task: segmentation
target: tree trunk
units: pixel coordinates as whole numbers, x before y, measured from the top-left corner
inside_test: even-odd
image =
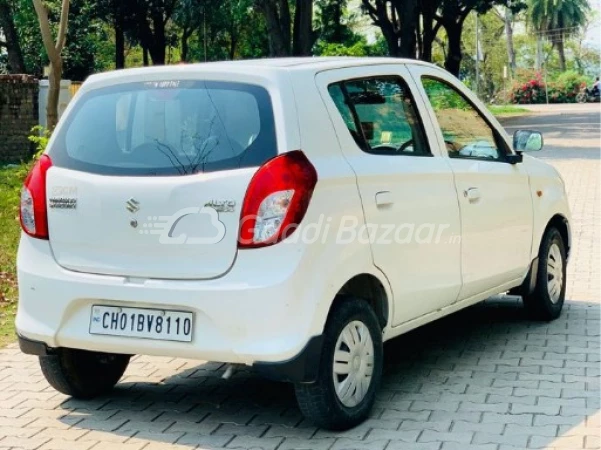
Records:
[[[260,4],[261,9],[265,17],[270,51],[269,50],[270,56],[275,57],[290,56],[290,41],[286,39],[286,35],[288,36],[291,34],[284,32],[285,24],[283,24],[278,13],[278,7],[275,0],[263,0]],[[287,22],[285,18],[283,22]]]
[[[459,76],[460,68],[462,59],[461,36],[462,25],[454,24],[447,24],[445,28],[447,32],[448,45],[448,49],[445,61],[445,69],[457,77]]]
[[[58,123],[58,109],[60,90],[60,86],[62,74],[62,59],[57,63],[53,63],[50,65],[49,78],[48,76],[49,85],[46,110],[47,120],[46,128],[52,132]]]
[[[313,44],[312,20],[313,16],[313,0],[296,0],[296,4],[294,20],[293,41],[293,55],[298,56],[307,56],[311,55],[311,51]]]
[[[125,68],[125,38],[124,34],[123,17],[118,10],[115,13],[115,19],[114,23],[115,31],[115,63],[116,69],[120,69]]]
[[[18,35],[16,31],[10,6],[5,0],[0,0],[0,28],[2,28],[6,43],[6,47],[8,56],[9,72],[14,74],[21,73],[26,73],[22,50],[20,44]]]
[[[153,32],[149,33],[151,40],[150,44],[148,47],[153,65],[165,65],[166,47],[165,24],[162,13],[157,12],[152,16],[153,26]]]
[[[143,55],[143,66],[147,67],[148,65],[149,67],[149,57],[148,50],[146,46],[142,45]]]
[[[53,39],[50,23],[48,16],[48,10],[42,0],[33,0],[34,8],[39,21],[42,40],[50,62],[49,85],[47,104],[47,129],[52,133],[58,121],[58,103],[60,91],[60,85],[62,73],[62,53],[66,40],[68,21],[69,5],[69,0],[62,0],[60,18],[56,41],[56,43]]]
[[[542,67],[543,55],[543,42],[541,36],[539,36],[541,35],[537,36],[536,51],[535,70],[540,71]]]
[[[516,66],[516,61],[514,45],[513,38],[513,18],[511,9],[507,7],[505,10],[505,16],[504,21],[506,37],[506,42],[508,58],[509,67],[512,78],[515,74]]]
[[[290,54],[292,49],[292,34],[291,32],[292,26],[289,0],[279,0],[279,7],[280,29],[282,34],[282,38],[284,43],[287,50],[287,54]]]
[[[432,62],[432,47],[435,35],[433,27],[434,27],[434,13],[428,8],[422,5],[422,19],[423,27],[422,36],[421,51],[419,57],[422,61]]]
[[[419,12],[417,6],[417,0],[405,0],[400,6],[402,6],[402,10],[397,11],[400,27],[400,39],[399,56],[401,57],[415,59],[416,57],[416,27],[419,16]]]
[[[181,61],[185,63],[188,59],[189,46],[188,43],[189,35],[187,30],[184,30],[182,34],[181,41]]]
[[[234,60],[235,58],[236,48],[237,50],[238,37],[235,25],[236,24],[232,24],[231,27],[230,33],[230,37],[229,56],[230,60]]]
[[[565,52],[564,41],[563,36],[559,35],[557,39],[556,44],[557,51],[558,51],[560,67],[561,71],[565,72],[566,70],[566,61]]]
[[[344,28],[342,24],[342,18],[343,14],[342,1],[344,0],[333,0],[333,10],[332,14],[334,30],[332,34],[332,41],[336,43],[343,43],[343,32]]]

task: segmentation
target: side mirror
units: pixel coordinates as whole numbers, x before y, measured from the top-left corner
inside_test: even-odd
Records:
[[[515,151],[522,152],[529,152],[540,151],[543,147],[543,137],[541,132],[530,130],[517,130],[513,136],[513,146]]]

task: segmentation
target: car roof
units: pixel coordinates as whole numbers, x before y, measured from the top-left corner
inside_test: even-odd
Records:
[[[214,62],[198,63],[183,63],[170,65],[125,69],[97,74],[90,76],[87,81],[92,82],[102,81],[109,82],[117,82],[123,76],[168,74],[172,76],[177,73],[227,72],[248,73],[249,69],[254,73],[272,74],[284,71],[300,71],[305,72],[309,75],[326,70],[362,66],[393,64],[426,65],[432,67],[437,67],[432,64],[417,60],[387,57],[286,57],[282,58],[270,58]]]

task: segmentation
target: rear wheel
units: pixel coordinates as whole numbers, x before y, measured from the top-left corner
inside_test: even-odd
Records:
[[[587,94],[583,92],[581,92],[577,95],[576,99],[578,103],[586,103],[587,99]]]
[[[561,313],[565,298],[566,282],[566,254],[565,245],[561,235],[556,228],[549,228],[543,237],[540,248],[536,284],[533,292],[523,297],[525,307],[533,319],[547,321],[556,319]]]
[[[317,381],[312,384],[296,384],[296,394],[300,409],[305,416],[319,426],[330,430],[344,430],[357,425],[367,418],[374,404],[382,373],[383,357],[381,330],[376,315],[366,301],[347,297],[338,301],[331,312],[324,331],[324,340]]]
[[[54,355],[40,356],[39,360],[42,371],[46,379],[53,388],[62,393],[80,399],[90,399],[108,393],[117,383],[124,373],[129,363],[130,355],[100,353],[74,349],[60,348]]]

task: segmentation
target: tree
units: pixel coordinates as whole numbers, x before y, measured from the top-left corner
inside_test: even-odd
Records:
[[[508,7],[514,14],[526,7],[524,0],[443,0],[439,15],[436,16],[436,20],[445,28],[447,34],[448,42],[447,55],[445,61],[445,67],[448,71],[457,76],[459,73],[463,56],[461,47],[463,27],[465,21],[469,14],[474,11],[479,14],[484,14],[489,11],[496,5],[500,5]]]
[[[317,11],[316,15],[320,25],[320,40],[328,43],[343,44],[351,43],[351,45],[358,41],[357,36],[350,28],[348,24],[350,18],[347,8],[348,0],[316,0]]]
[[[295,0],[294,15],[292,14],[290,5],[288,0],[256,0],[256,4],[262,12],[266,21],[269,43],[270,55],[275,57],[292,55],[297,56],[306,56],[310,55],[313,46],[318,36],[313,29],[313,0]],[[291,21],[294,16],[294,22]]]
[[[10,73],[26,73],[25,64],[19,38],[15,27],[11,5],[5,0],[0,0],[0,28],[2,31],[6,42],[0,42],[0,47],[5,47],[8,55],[8,64]]]
[[[514,14],[510,8],[506,7],[501,11],[495,8],[492,10],[499,19],[503,22],[504,26],[507,56],[507,61],[510,73],[513,78],[517,67],[515,49],[513,36]]]
[[[362,8],[369,16],[374,24],[380,28],[389,48],[390,56],[412,58],[416,58],[416,46],[417,42],[416,37],[417,24],[419,20],[420,9],[418,7],[418,0],[362,0]]]
[[[565,42],[566,38],[577,34],[580,27],[586,23],[588,13],[590,9],[587,0],[529,0],[529,14],[531,21],[537,32],[550,41],[557,50],[559,57],[561,70],[566,71]]]
[[[95,4],[98,19],[107,24],[114,33],[114,60],[116,69],[125,68],[127,35],[132,40],[137,42],[136,23],[137,1],[109,0],[95,0],[90,2]]]
[[[161,65],[165,64],[166,49],[167,42],[166,33],[166,27],[177,5],[177,0],[136,0],[135,15],[137,22],[136,32],[144,50],[148,52],[152,61],[153,65]]]
[[[503,19],[505,31],[508,62],[511,75],[513,76],[517,67],[516,63],[516,59],[514,46],[513,39],[513,13],[509,7],[505,7],[505,15]]]
[[[60,85],[62,74],[62,52],[65,44],[68,22],[69,4],[69,0],[62,0],[59,27],[55,41],[52,35],[47,7],[42,0],[32,0],[39,21],[43,44],[45,48],[50,62],[49,83],[47,106],[47,128],[51,131],[53,131],[58,121],[58,104],[60,89]]]
[[[214,17],[219,17],[214,8],[215,3],[212,3],[205,0],[181,0],[178,5],[174,13],[173,18],[174,22],[180,27],[181,33],[180,43],[181,47],[181,61],[188,61],[189,57],[189,41],[191,37],[201,26],[204,22],[206,27],[206,19],[207,13]]]

